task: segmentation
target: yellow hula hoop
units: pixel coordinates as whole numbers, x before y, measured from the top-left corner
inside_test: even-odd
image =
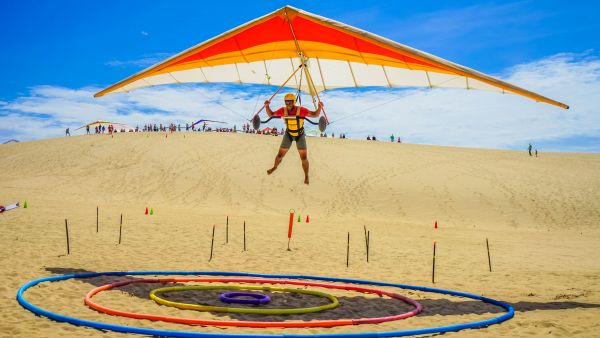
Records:
[[[255,314],[277,315],[294,314],[301,314],[317,312],[336,308],[339,304],[338,299],[334,296],[323,292],[299,289],[281,288],[265,286],[243,286],[222,285],[218,286],[184,286],[157,288],[150,292],[150,298],[157,303],[162,305],[184,309],[201,311],[220,312]],[[305,308],[271,309],[247,308],[229,307],[211,306],[195,304],[174,302],[162,298],[157,295],[159,293],[164,293],[193,290],[212,290],[214,289],[237,290],[253,290],[274,291],[295,293],[312,295],[329,299],[331,303],[325,305]]]

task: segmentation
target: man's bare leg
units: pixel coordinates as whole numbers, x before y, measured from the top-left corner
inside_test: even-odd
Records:
[[[276,170],[278,166],[281,162],[283,158],[289,149],[287,148],[280,148],[278,153],[276,157],[274,162],[274,166],[270,169],[266,171],[269,175]]]
[[[308,174],[309,170],[309,162],[307,156],[307,149],[298,149],[298,150],[302,164],[303,170],[304,170],[305,178],[304,183],[308,185],[309,183],[309,178]]]

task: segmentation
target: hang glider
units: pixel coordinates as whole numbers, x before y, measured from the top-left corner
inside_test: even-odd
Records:
[[[222,82],[280,85],[302,90],[314,97],[322,91],[335,88],[372,86],[403,87],[456,88],[489,90],[505,93],[511,93],[567,109],[568,105],[460,65],[354,27],[289,6],[285,7],[249,22],[186,50],[164,61],[150,67],[95,94],[97,98],[109,93],[125,92],[144,87],[176,83],[205,82],[209,83]]]
[[[226,122],[210,120],[206,119],[201,119],[197,121],[193,123],[192,122],[192,126],[196,125],[203,122],[207,122],[220,123],[225,124]]]
[[[82,126],[74,130],[78,130],[84,128],[88,126],[105,125],[115,125],[124,126],[124,125],[117,123],[105,121],[96,121]]]

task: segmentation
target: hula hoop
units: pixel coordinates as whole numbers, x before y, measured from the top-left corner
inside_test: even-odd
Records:
[[[514,307],[504,302],[481,296],[462,292],[418,286],[363,280],[304,275],[291,275],[263,274],[236,272],[206,271],[190,271],[186,272],[178,271],[118,271],[116,272],[102,272],[62,275],[39,278],[26,283],[18,290],[17,300],[21,306],[37,315],[43,316],[56,321],[95,328],[101,330],[156,336],[210,338],[315,338],[312,334],[234,334],[163,330],[103,323],[58,314],[39,307],[27,301],[23,295],[28,289],[41,283],[104,276],[133,276],[156,275],[192,275],[235,276],[273,278],[283,278],[313,280],[384,286],[450,295],[478,300],[503,308],[508,312],[499,316],[484,320],[437,327],[429,327],[416,329],[376,332],[329,334],[319,334],[319,338],[359,338],[392,337],[428,334],[440,333],[485,327],[506,321],[514,317]]]
[[[223,293],[219,295],[219,299],[223,302],[228,303],[239,304],[262,305],[269,303],[271,299],[269,296],[261,293],[236,292],[229,292],[227,293]],[[252,299],[239,298],[241,297],[248,297]]]
[[[296,328],[311,327],[328,327],[350,325],[371,324],[404,319],[416,315],[422,311],[422,306],[417,302],[409,298],[387,291],[362,287],[324,283],[271,279],[235,278],[169,278],[167,279],[152,279],[128,280],[104,285],[94,289],[86,295],[84,303],[93,309],[111,315],[139,319],[146,319],[156,321],[161,321],[192,325],[232,326],[261,328],[270,327]],[[413,305],[415,309],[405,313],[391,316],[370,318],[352,319],[328,320],[300,321],[253,321],[194,319],[138,313],[132,313],[102,306],[92,301],[92,297],[101,292],[114,288],[131,284],[146,283],[174,283],[178,282],[221,282],[226,283],[230,282],[274,284],[288,284],[306,286],[312,286],[377,294],[381,296],[385,295]]]
[[[182,309],[203,311],[254,314],[280,315],[313,313],[335,308],[339,305],[339,301],[335,296],[325,293],[316,291],[297,289],[268,287],[266,286],[227,286],[223,285],[211,286],[196,286],[187,286],[167,287],[155,289],[150,292],[150,298],[159,304]],[[320,306],[304,308],[272,309],[250,308],[212,306],[175,302],[164,299],[156,295],[158,293],[165,293],[192,290],[213,290],[216,289],[243,290],[262,290],[295,293],[312,295],[329,299],[331,303]],[[257,296],[256,294],[240,292],[237,294]],[[262,299],[269,298],[265,295],[257,295]],[[243,301],[251,301],[258,302],[257,298],[252,300],[241,300]],[[241,301],[237,299],[228,298],[237,301]]]

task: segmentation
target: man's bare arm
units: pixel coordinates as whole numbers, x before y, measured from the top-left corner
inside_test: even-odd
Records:
[[[321,112],[323,107],[323,103],[321,102],[318,103],[318,107],[314,112],[310,110],[307,116],[310,117],[319,117],[319,116]]]
[[[267,100],[264,103],[266,113],[270,118],[273,114],[273,112],[270,107],[270,102],[271,101]]]

